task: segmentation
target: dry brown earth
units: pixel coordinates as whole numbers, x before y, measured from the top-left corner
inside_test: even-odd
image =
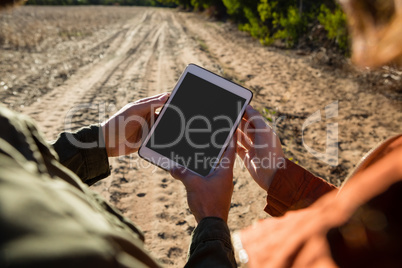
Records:
[[[338,185],[361,157],[381,140],[402,131],[402,96],[365,89],[359,85],[351,72],[319,68],[316,62],[316,55],[301,56],[291,51],[278,50],[261,46],[258,42],[239,32],[229,23],[219,23],[207,20],[196,14],[179,12],[171,9],[86,7],[89,15],[95,11],[125,13],[124,18],[114,20],[106,26],[95,29],[87,36],[49,42],[49,47],[38,50],[16,50],[5,45],[0,50],[0,96],[3,104],[33,117],[48,139],[54,139],[58,133],[66,128],[76,129],[82,126],[102,121],[127,103],[144,97],[171,90],[180,74],[187,64],[195,63],[244,85],[256,93],[252,104],[259,109],[267,108],[269,113],[276,112],[275,116],[285,116],[278,124],[278,131],[287,155],[315,173]],[[146,237],[146,246],[154,256],[168,267],[180,267],[184,265],[191,232],[195,226],[195,221],[187,208],[184,187],[166,172],[154,167],[134,155],[109,160],[113,168],[112,176],[92,186],[143,229]],[[243,167],[238,162],[234,177],[235,186],[229,220],[229,225],[232,230],[244,227],[256,220],[267,216],[263,211],[265,203],[265,193],[257,187]],[[325,151],[327,123],[338,123],[339,165],[332,167],[316,159],[306,151],[302,143],[302,125],[309,116],[321,109],[322,120],[306,128],[304,133],[306,144],[318,151]],[[329,119],[325,118],[325,106],[338,100],[338,116]],[[41,8],[25,7],[18,12],[34,12]],[[81,12],[82,8],[65,8],[62,12]],[[41,9],[52,14],[60,7]],[[66,118],[73,113],[71,124],[66,124]],[[400,79],[398,74],[391,79]]]

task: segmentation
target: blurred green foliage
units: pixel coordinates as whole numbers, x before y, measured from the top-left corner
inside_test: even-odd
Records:
[[[346,23],[346,16],[337,4],[336,0],[322,0],[318,1],[314,0],[221,0],[226,9],[226,16],[238,23],[240,30],[249,32],[254,37],[260,40],[263,45],[271,45],[275,40],[279,40],[288,48],[297,46],[301,38],[309,40],[312,44],[317,45],[314,39],[316,36],[311,35],[312,29],[318,25],[322,25],[327,34],[326,38],[330,40],[342,51],[348,53],[348,35]],[[216,5],[219,1],[216,0],[205,3],[206,0],[192,0],[193,7],[195,2],[203,2],[203,9]]]
[[[335,0],[230,0],[28,0],[27,4],[66,5],[75,5],[84,4],[95,5],[99,4],[106,5],[137,5],[160,6],[174,7],[179,6],[187,10],[207,10],[212,15],[219,18],[227,18],[235,21],[238,25],[240,30],[249,32],[254,37],[260,40],[262,44],[267,45],[271,44],[276,40],[280,40],[283,45],[290,48],[297,46],[302,38],[314,43],[315,36],[311,35],[312,30],[315,26],[320,25],[325,29],[327,35],[326,38],[332,41],[341,51],[348,52],[348,34],[346,24],[346,16],[337,4]]]
[[[298,40],[301,35],[306,32],[307,21],[305,16],[302,16],[297,8],[293,6],[290,6],[286,13],[281,14],[275,13],[273,15],[273,25],[277,30],[274,35],[274,39],[284,40],[287,47],[293,47]]]
[[[332,11],[324,5],[321,5],[320,9],[320,13],[318,16],[318,21],[324,28],[327,32],[328,38],[335,41],[339,48],[345,51],[349,48],[349,42],[346,23],[346,15],[338,5],[334,11]]]

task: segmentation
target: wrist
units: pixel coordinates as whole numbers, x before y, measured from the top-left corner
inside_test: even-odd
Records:
[[[225,215],[221,213],[216,213],[210,212],[212,213],[206,213],[203,215],[194,215],[195,219],[198,225],[202,220],[206,219],[211,218],[222,220],[226,223],[227,223],[228,218],[228,214],[226,215]]]
[[[270,170],[266,170],[264,173],[265,176],[262,179],[262,185],[260,185],[264,190],[268,191],[277,173],[280,169],[285,169],[286,167],[286,159],[282,156],[278,156],[272,162],[273,164],[269,167],[266,168]]]

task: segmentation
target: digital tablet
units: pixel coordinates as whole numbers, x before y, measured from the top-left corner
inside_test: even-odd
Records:
[[[240,121],[248,104],[251,100],[253,95],[251,91],[194,64],[189,64],[181,75],[169,98],[163,107],[155,123],[139,149],[139,156],[166,170],[170,170],[174,165],[181,165],[204,177],[211,173],[219,163],[221,157]]]

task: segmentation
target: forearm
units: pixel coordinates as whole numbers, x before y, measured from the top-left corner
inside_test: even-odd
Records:
[[[202,219],[194,231],[192,236],[192,240],[189,252],[188,261],[185,267],[237,267],[231,242],[230,233],[227,225],[221,218],[210,217]]]
[[[91,125],[91,126],[83,128],[74,133],[62,132],[52,144],[59,157],[60,162],[79,176],[84,183],[91,185],[97,181],[110,175],[109,162],[104,144],[102,131],[98,125]]]
[[[290,210],[294,210],[308,207],[323,195],[337,188],[333,185],[314,175],[300,166],[286,159],[286,163],[284,168],[278,169],[268,191],[267,200],[267,204],[264,210],[272,216],[280,216]]]

